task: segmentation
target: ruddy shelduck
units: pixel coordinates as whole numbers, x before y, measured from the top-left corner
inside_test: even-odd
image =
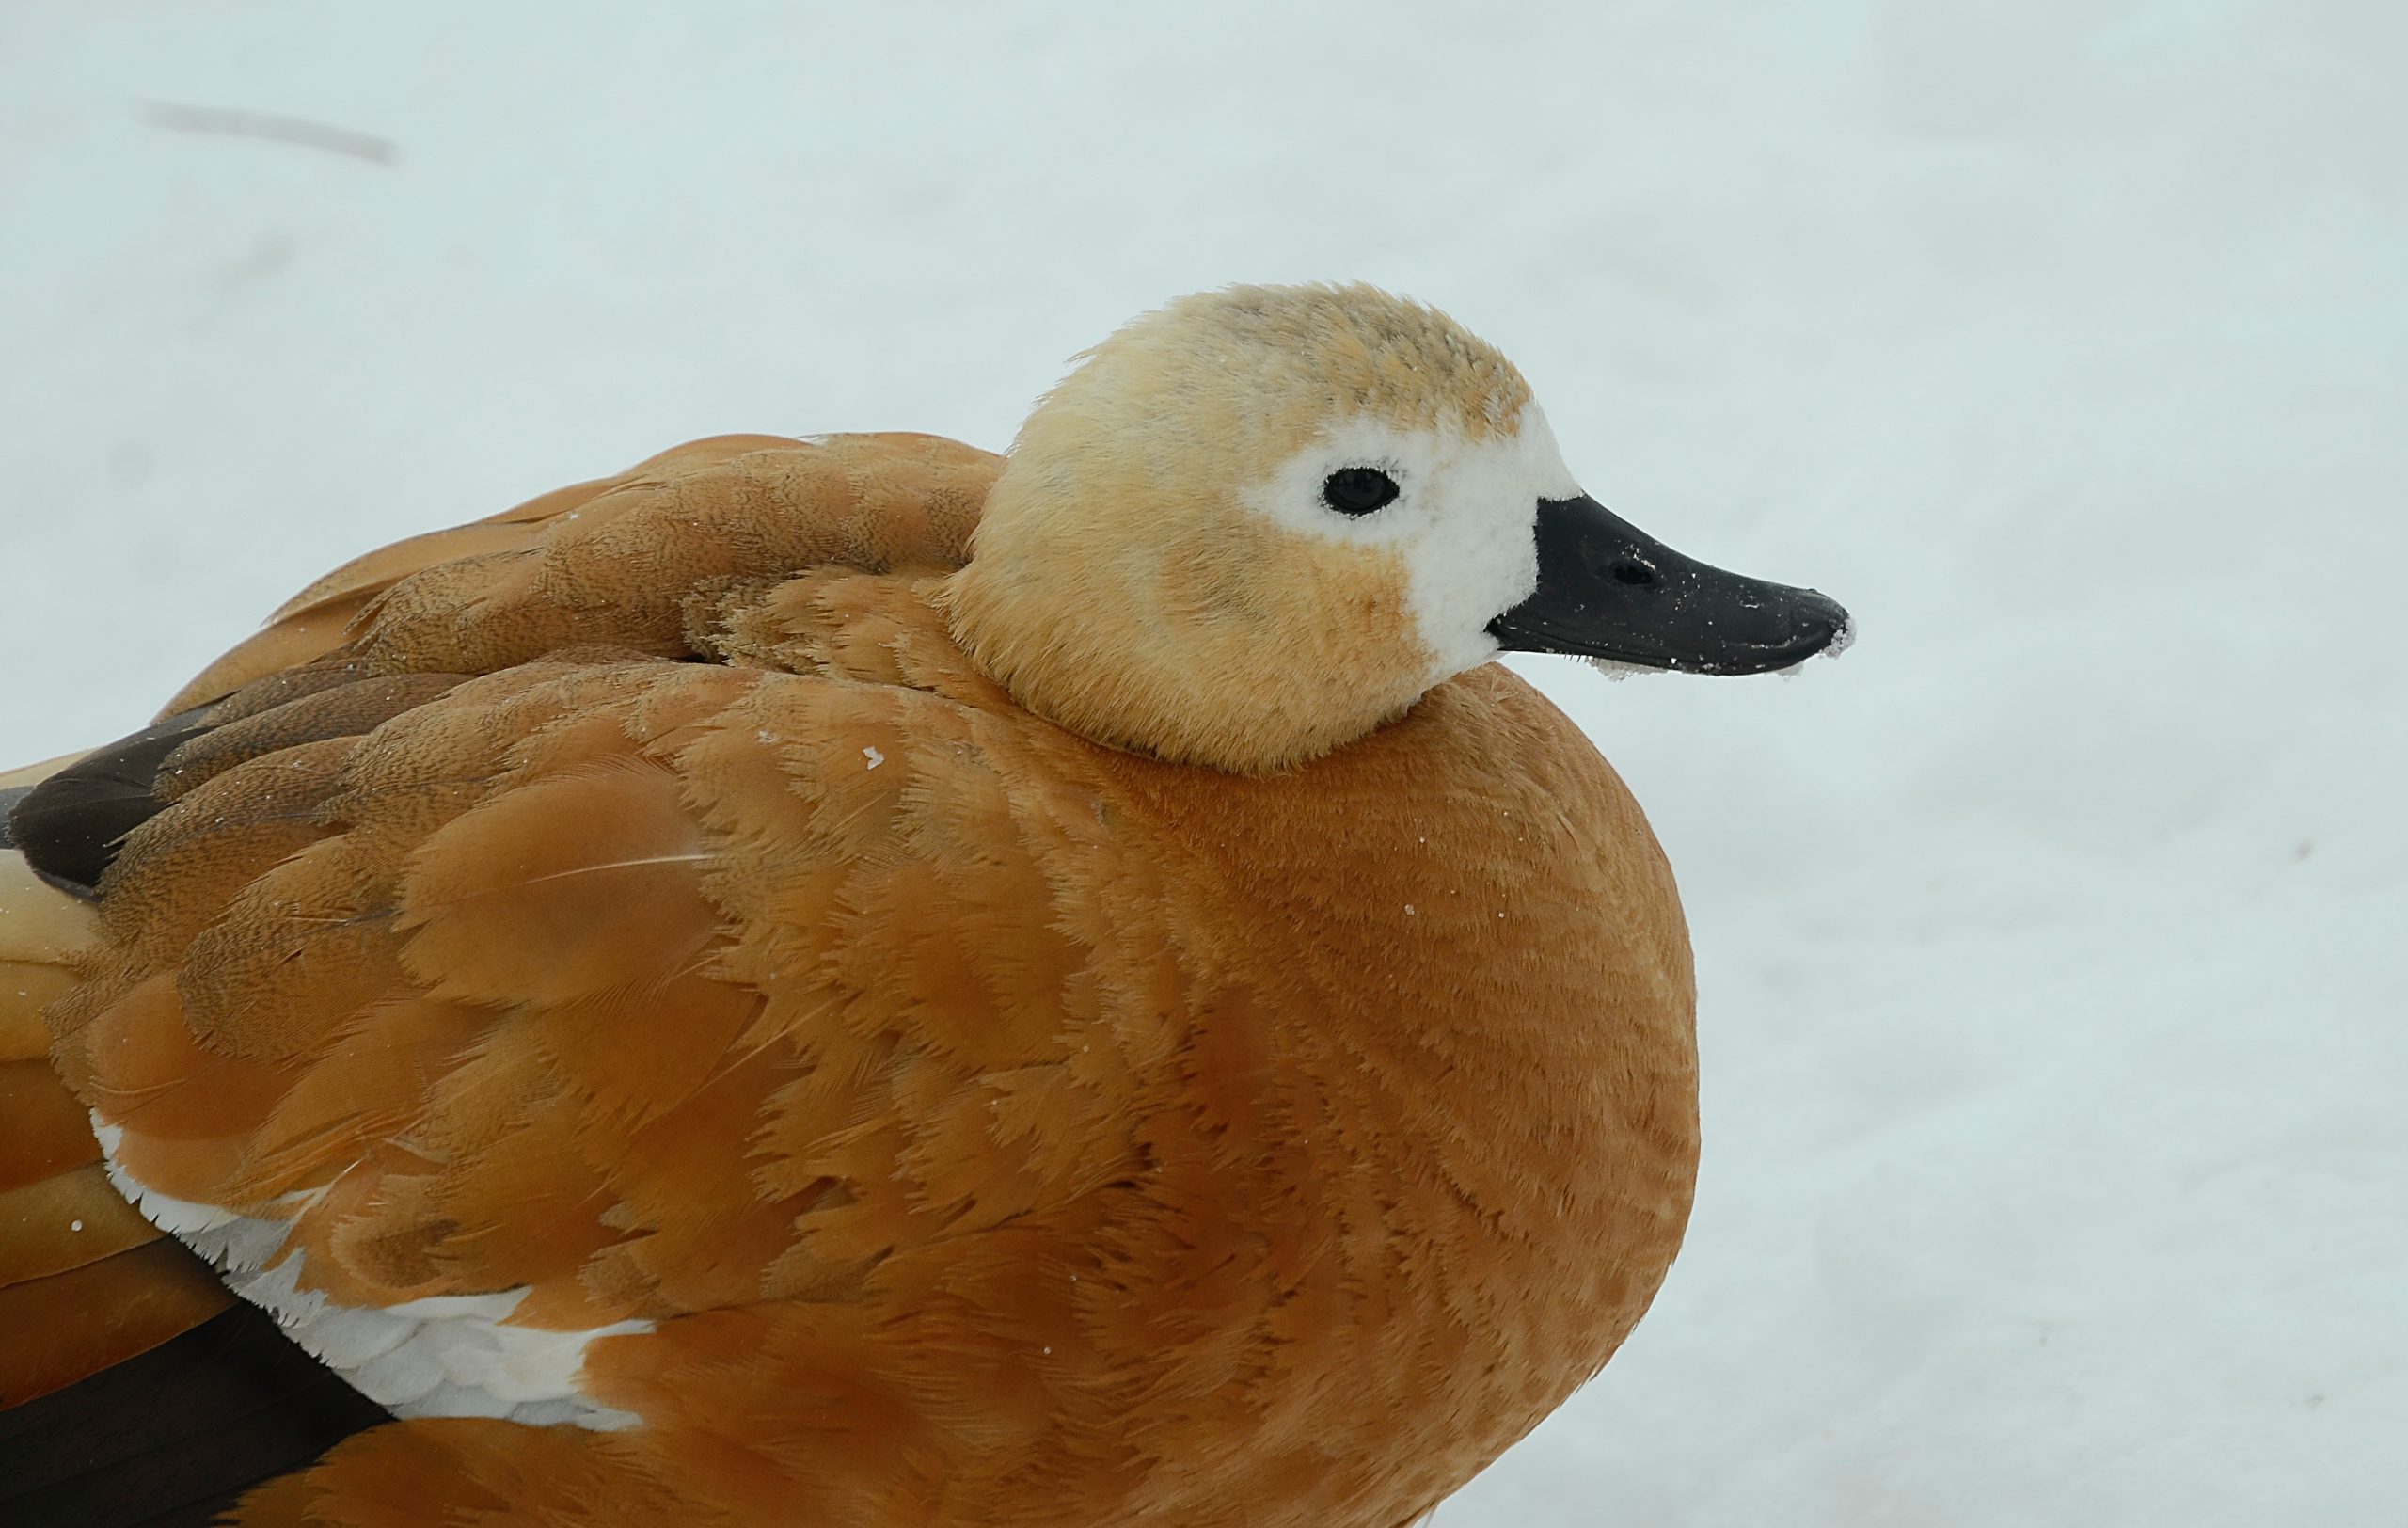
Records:
[[[311,586],[176,696],[145,732],[0,785],[0,1518],[14,1524],[674,1525],[678,1528],[1402,1528],[1496,1457],[1605,1364],[1658,1288],[1688,1215],[1698,1147],[1691,955],[1671,871],[1636,804],[1581,732],[1495,658],[1512,649],[1722,674],[1786,668],[1846,634],[1837,604],[1678,556],[1581,494],[1525,380],[1496,350],[1429,308],[1361,287],[1236,288],[1174,302],[1114,334],[1038,406],[1006,456],[919,435],[719,438],[360,559]]]

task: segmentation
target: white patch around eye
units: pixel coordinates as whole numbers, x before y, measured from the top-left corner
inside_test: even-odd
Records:
[[[1415,431],[1359,417],[1337,426],[1239,497],[1247,506],[1286,528],[1341,544],[1399,549],[1408,567],[1410,600],[1419,634],[1434,659],[1433,683],[1489,661],[1499,649],[1486,624],[1528,597],[1536,587],[1535,517],[1540,500],[1576,497],[1581,490],[1564,463],[1542,409],[1529,403],[1513,433],[1475,442],[1450,425]],[[1331,473],[1354,466],[1387,471],[1401,488],[1397,500],[1369,514],[1349,517],[1327,506],[1322,487]]]

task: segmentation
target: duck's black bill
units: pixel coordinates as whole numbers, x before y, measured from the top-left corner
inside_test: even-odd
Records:
[[[1538,585],[1530,597],[1489,623],[1488,629],[1506,650],[1584,656],[1646,667],[1708,674],[1743,675],[1786,668],[1845,641],[1850,622],[1845,608],[1819,592],[1748,578],[1701,563],[1671,549],[1584,496],[1540,501],[1537,522]]]

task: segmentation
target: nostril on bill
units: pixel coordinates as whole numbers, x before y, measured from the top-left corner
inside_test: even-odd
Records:
[[[1656,580],[1656,571],[1651,565],[1633,559],[1624,559],[1613,564],[1610,572],[1614,580],[1622,584],[1638,586],[1653,584]]]

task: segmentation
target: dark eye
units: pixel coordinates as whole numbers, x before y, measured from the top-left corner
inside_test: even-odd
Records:
[[[1323,497],[1331,509],[1349,516],[1360,516],[1373,512],[1396,500],[1401,491],[1395,481],[1386,472],[1376,469],[1357,467],[1343,469],[1331,474],[1323,483]]]

